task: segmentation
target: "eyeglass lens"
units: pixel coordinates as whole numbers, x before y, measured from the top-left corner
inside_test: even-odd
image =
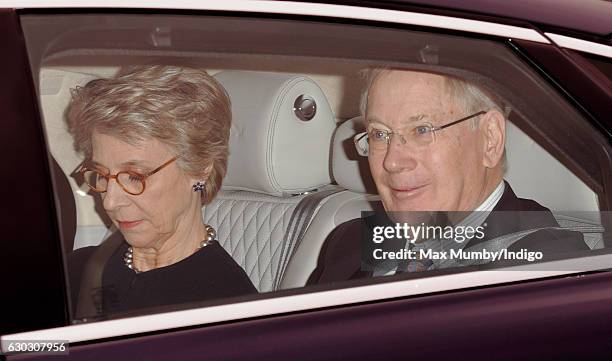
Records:
[[[120,186],[127,192],[131,194],[140,194],[144,189],[144,183],[142,177],[134,173],[128,172],[121,172],[117,174],[116,179]],[[108,185],[108,177],[96,171],[90,170],[84,171],[85,182],[93,189],[98,192],[106,192]]]
[[[373,128],[368,133],[368,145],[372,152],[386,151],[387,147],[392,142],[395,135],[402,144],[406,144],[410,146],[423,147],[433,143],[434,137],[433,127],[428,124],[423,124],[405,129],[402,131],[392,131]]]

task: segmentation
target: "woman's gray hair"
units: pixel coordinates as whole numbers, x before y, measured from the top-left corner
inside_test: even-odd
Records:
[[[181,157],[176,161],[183,171],[196,178],[205,176],[205,170],[210,170],[202,196],[203,203],[210,203],[219,190],[227,169],[228,145],[231,122],[231,106],[229,97],[222,85],[204,70],[183,67],[154,65],[122,68],[114,78],[92,80],[84,86],[72,89],[72,99],[66,113],[69,132],[73,135],[75,149],[90,159],[92,154],[92,134],[96,132],[116,137],[127,143],[135,145],[146,139],[156,139],[169,146],[175,155]]]

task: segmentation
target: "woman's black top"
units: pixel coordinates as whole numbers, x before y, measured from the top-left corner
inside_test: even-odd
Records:
[[[217,242],[212,242],[207,246],[200,249],[192,255],[178,262],[168,266],[137,273],[125,265],[123,258],[129,246],[125,241],[110,257],[102,274],[102,304],[103,314],[119,313],[144,308],[210,300],[256,293],[256,289],[245,272]],[[70,286],[73,309],[76,308],[82,275],[88,260],[97,247],[85,247],[77,250],[71,254],[68,261]]]

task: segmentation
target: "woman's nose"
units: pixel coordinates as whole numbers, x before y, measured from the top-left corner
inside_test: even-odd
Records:
[[[117,182],[116,179],[109,179],[106,192],[102,194],[103,206],[106,211],[112,211],[119,207],[127,204],[128,200],[128,195]]]

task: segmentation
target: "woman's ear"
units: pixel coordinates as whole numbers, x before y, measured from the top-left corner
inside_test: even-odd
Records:
[[[483,164],[486,168],[496,168],[502,161],[505,147],[506,137],[505,117],[499,112],[500,111],[492,109],[482,116],[480,128],[484,135]]]

